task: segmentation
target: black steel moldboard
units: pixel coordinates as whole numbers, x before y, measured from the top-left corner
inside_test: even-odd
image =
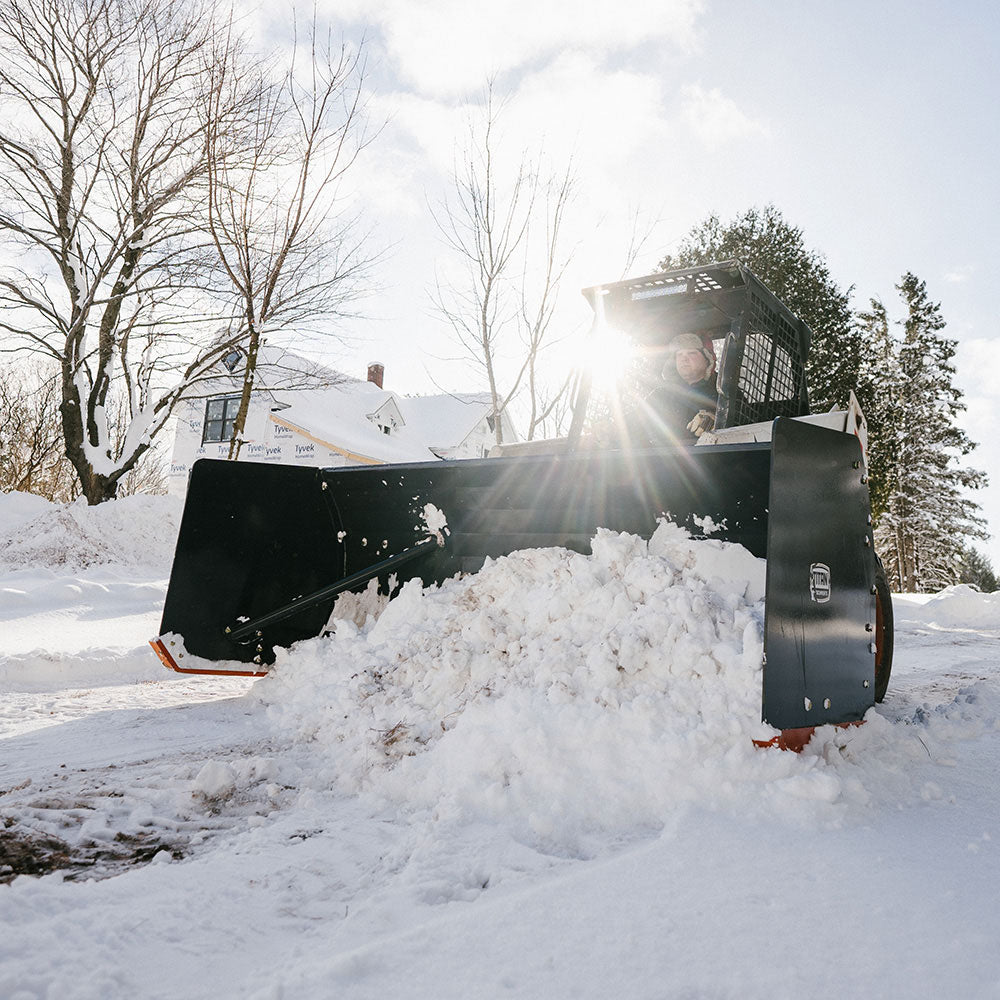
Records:
[[[875,636],[865,626],[874,623],[874,552],[871,546],[870,507],[860,447],[856,437],[793,420],[778,418],[773,429],[767,568],[763,717],[772,727],[787,729],[859,720],[874,702],[874,656],[869,647]],[[810,588],[815,568],[819,580],[829,568],[829,599]]]
[[[200,460],[192,470],[159,633],[178,633],[189,653],[208,659],[251,662],[257,654],[256,644],[238,644],[227,638],[223,630],[241,617],[255,618],[344,575],[343,547],[338,540],[339,528],[323,495],[319,469],[258,463]],[[329,615],[330,606],[303,611],[301,615],[268,629],[261,658],[264,663],[273,662],[273,646],[287,646],[298,639],[319,634]]]
[[[598,452],[385,466],[324,469],[204,460],[194,465],[160,631],[180,634],[189,653],[213,660],[253,661],[258,643],[239,644],[223,631],[239,619],[255,619],[413,546],[428,536],[423,510],[428,503],[442,511],[448,522],[447,546],[398,570],[396,585],[418,577],[426,584],[439,583],[456,573],[476,571],[484,562],[525,548],[563,546],[586,554],[599,527],[650,537],[663,513],[693,528],[693,516],[708,516],[725,527],[719,537],[741,543],[761,558],[766,552],[770,447],[766,444]],[[264,629],[260,660],[273,662],[273,648],[319,634],[329,617],[333,599]]]
[[[692,515],[709,516],[717,523],[727,523],[721,537],[741,542],[760,557],[766,550],[769,445],[744,445],[653,449],[637,452],[606,451],[363,468],[326,469],[322,473],[345,532],[345,573],[351,573],[408,547],[427,535],[422,513],[428,503],[440,510],[448,521],[447,547],[402,572],[396,582],[417,576],[429,584],[481,565],[485,558],[503,556],[524,548],[562,546],[586,553],[598,527],[650,536],[664,512],[681,523],[692,524]]]

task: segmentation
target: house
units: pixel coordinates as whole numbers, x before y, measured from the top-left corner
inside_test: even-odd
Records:
[[[405,397],[403,403],[408,424],[435,455],[442,459],[463,459],[485,457],[496,442],[495,425],[489,393],[476,393]],[[513,442],[519,439],[506,414],[503,414],[503,442]]]
[[[403,396],[383,388],[384,369],[380,363],[369,365],[367,380],[353,378],[309,362],[280,349],[263,348],[239,460],[328,467],[404,463],[483,457],[496,440],[489,393]],[[191,465],[199,458],[227,458],[242,385],[239,357],[226,357],[218,374],[179,404],[169,480],[170,493],[184,494]],[[502,433],[505,442],[519,439],[505,414]]]

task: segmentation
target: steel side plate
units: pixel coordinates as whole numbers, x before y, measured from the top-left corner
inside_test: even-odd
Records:
[[[762,714],[765,721],[782,730],[858,721],[874,703],[874,553],[869,519],[870,505],[860,445],[854,436],[780,417],[774,424],[769,506],[765,627],[765,655]]]

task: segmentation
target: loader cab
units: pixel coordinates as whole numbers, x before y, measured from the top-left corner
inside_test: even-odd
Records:
[[[621,392],[640,391],[663,366],[673,340],[681,334],[697,334],[717,360],[717,430],[772,420],[779,416],[803,416],[809,413],[805,368],[812,331],[783,305],[757,277],[740,263],[734,261],[663,272],[583,290],[594,311],[594,337],[606,327],[628,338],[634,357],[634,372]],[[584,374],[578,388],[570,437],[571,447],[583,431],[589,406],[596,403],[591,379]]]

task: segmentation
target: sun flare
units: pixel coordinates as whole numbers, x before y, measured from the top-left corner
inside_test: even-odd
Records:
[[[625,333],[602,323],[594,326],[583,348],[582,367],[590,375],[593,386],[599,390],[609,390],[617,386],[627,372],[636,354],[635,344]]]

